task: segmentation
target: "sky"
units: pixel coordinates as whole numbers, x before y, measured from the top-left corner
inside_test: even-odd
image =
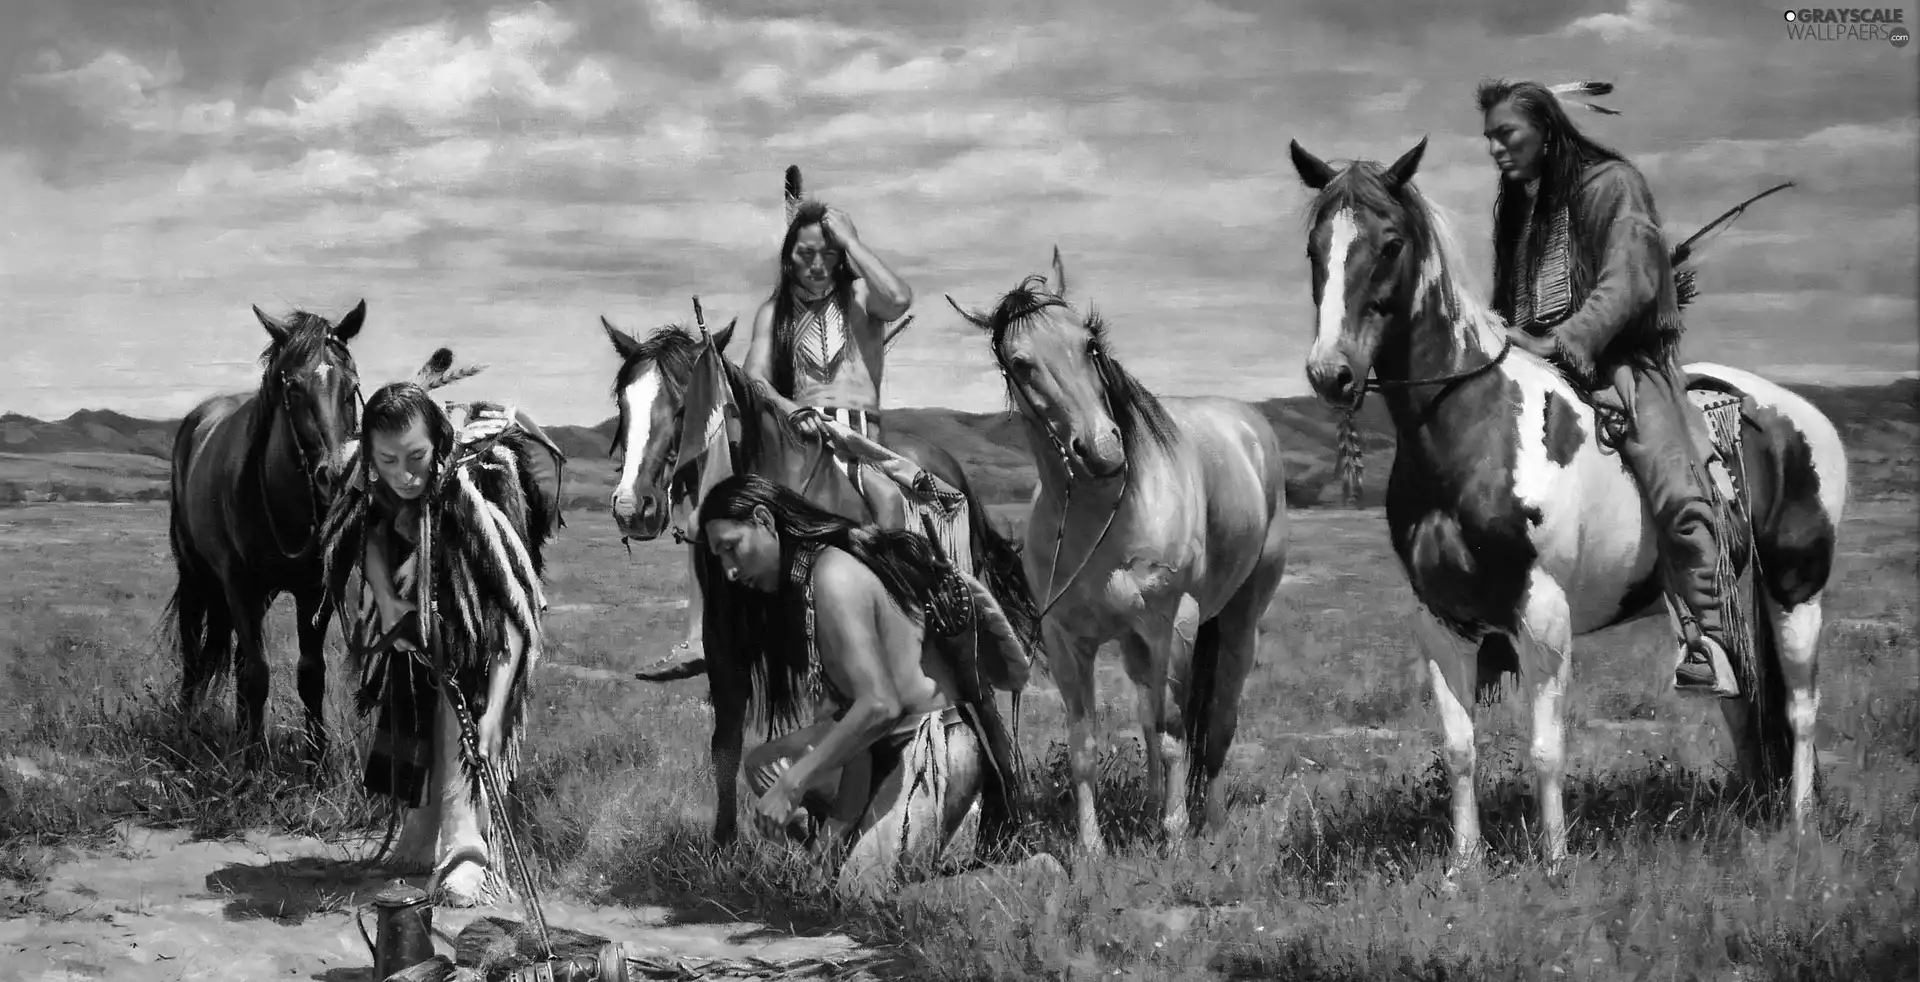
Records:
[[[690,316],[695,293],[715,326],[751,314],[774,284],[784,167],[800,164],[808,192],[849,213],[862,239],[915,289],[915,321],[889,354],[885,405],[1000,410],[1006,402],[983,338],[941,299],[985,307],[1060,248],[1074,292],[1107,317],[1117,356],[1156,392],[1261,398],[1302,393],[1311,320],[1302,187],[1285,151],[1291,138],[1325,159],[1389,159],[1430,136],[1417,184],[1451,213],[1483,284],[1495,179],[1471,93],[1481,76],[1613,80],[1615,116],[1577,114],[1588,133],[1628,154],[1647,174],[1672,241],[1778,179],[1799,185],[1764,201],[1706,248],[1683,356],[1735,364],[1784,381],[1879,383],[1919,367],[1916,45],[1788,38],[1781,5],[1729,0],[1430,0],[1041,0],[882,4],[847,0],[508,0],[0,0],[0,327],[9,361],[0,378],[0,409],[54,419],[85,407],[171,418],[212,393],[250,388],[266,336],[248,307],[339,317],[365,298],[367,325],[353,345],[367,387],[408,374],[439,345],[490,367],[456,394],[513,401],[544,422],[589,424],[609,416],[615,358],[598,318],[640,334]]]

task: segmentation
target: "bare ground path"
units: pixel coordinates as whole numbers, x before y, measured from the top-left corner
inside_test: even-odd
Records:
[[[33,897],[6,897],[0,880],[0,903],[12,917],[0,922],[0,981],[36,982],[311,979],[326,982],[372,982],[372,958],[354,923],[354,912],[382,888],[388,877],[359,863],[339,847],[306,837],[254,834],[232,841],[190,841],[187,832],[127,827],[114,848],[72,858],[56,866]],[[627,942],[633,955],[735,961],[757,958],[774,963],[856,958],[863,953],[845,936],[792,937],[752,923],[672,924],[669,910],[656,907],[595,907],[542,898],[549,924]],[[489,915],[521,920],[519,907],[435,908],[436,949],[451,958],[457,933],[475,918]],[[425,876],[406,878],[420,886]]]

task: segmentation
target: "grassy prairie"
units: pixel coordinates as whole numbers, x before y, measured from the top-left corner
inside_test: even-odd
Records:
[[[1612,630],[1579,646],[1570,709],[1570,812],[1575,860],[1552,876],[1536,862],[1528,837],[1531,785],[1518,700],[1482,708],[1482,803],[1490,860],[1450,895],[1439,890],[1448,831],[1430,699],[1409,647],[1409,592],[1390,558],[1379,512],[1317,511],[1298,515],[1288,581],[1266,618],[1259,665],[1249,683],[1232,764],[1229,824],[1178,858],[1164,855],[1143,800],[1130,685],[1103,663],[1101,724],[1110,737],[1102,806],[1115,856],[1061,881],[997,876],[930,884],[878,909],[835,908],[814,869],[754,835],[718,857],[702,849],[711,811],[703,682],[656,686],[618,680],[680,636],[680,553],[663,543],[622,550],[599,513],[579,510],[553,551],[549,645],[517,804],[551,890],[594,901],[665,904],[691,917],[741,918],[807,931],[831,927],[898,952],[899,975],[912,978],[1687,979],[1916,979],[1916,810],[1920,810],[1920,673],[1916,666],[1916,518],[1913,498],[1862,502],[1850,518],[1824,636],[1820,737],[1825,788],[1817,836],[1795,843],[1720,790],[1729,756],[1715,707],[1670,696],[1663,619]],[[386,816],[354,788],[365,732],[343,709],[344,672],[335,671],[333,725],[355,737],[336,751],[337,786],[314,788],[295,765],[291,616],[284,599],[271,618],[276,756],[262,786],[243,786],[226,739],[231,686],[207,715],[183,721],[169,707],[178,672],[152,636],[172,579],[164,536],[164,504],[34,505],[0,513],[0,758],[0,876],[30,883],[58,851],[101,840],[116,821],[183,827],[214,837],[265,825],[344,841],[378,836]],[[1031,846],[1061,851],[1070,839],[1058,698],[1041,676],[1021,733],[1050,797]]]

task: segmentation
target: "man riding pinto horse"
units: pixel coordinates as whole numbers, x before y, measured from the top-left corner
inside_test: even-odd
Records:
[[[1477,92],[1489,152],[1501,173],[1494,227],[1494,309],[1509,323],[1514,344],[1553,363],[1597,404],[1621,420],[1618,449],[1646,500],[1658,529],[1670,589],[1682,606],[1679,616],[1686,651],[1676,671],[1676,689],[1707,692],[1731,687],[1719,575],[1720,553],[1730,546],[1715,520],[1707,467],[1718,463],[1703,416],[1689,404],[1677,350],[1682,327],[1675,277],[1652,196],[1643,175],[1620,154],[1589,139],[1574,125],[1553,90],[1529,80],[1485,82]]]

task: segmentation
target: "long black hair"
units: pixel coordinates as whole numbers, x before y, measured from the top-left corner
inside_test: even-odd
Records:
[[[793,348],[796,331],[795,304],[793,296],[794,279],[790,257],[801,231],[808,226],[821,224],[827,214],[827,205],[817,201],[807,201],[799,206],[783,237],[777,261],[778,278],[770,299],[773,304],[772,382],[776,392],[791,399],[793,388]],[[844,307],[850,304],[852,287],[857,277],[843,249],[836,248],[841,254],[840,262],[832,272],[834,301]]]
[[[702,535],[709,521],[753,522],[757,508],[766,508],[780,542],[781,566],[779,584],[771,595],[712,575],[705,587],[710,602],[721,601],[758,690],[764,693],[763,710],[768,723],[795,722],[803,708],[814,668],[808,643],[806,598],[801,585],[792,582],[790,571],[801,546],[814,543],[837,548],[851,555],[873,572],[896,605],[917,623],[925,623],[925,611],[951,570],[949,564],[939,557],[924,536],[914,532],[863,525],[819,507],[792,490],[756,474],[742,473],[726,477],[709,490],[698,509],[696,524]],[[707,568],[718,573],[717,563]]]
[[[1528,220],[1525,182],[1501,177],[1495,207],[1493,308],[1510,323],[1514,315],[1518,284],[1532,281],[1537,273],[1553,223],[1553,215],[1565,206],[1578,187],[1581,175],[1590,166],[1605,161],[1624,161],[1622,154],[1586,136],[1571,120],[1556,95],[1536,81],[1499,80],[1481,81],[1475,95],[1482,117],[1496,106],[1507,102],[1542,135],[1540,183],[1532,203],[1532,225],[1526,252],[1529,269],[1512,269],[1514,244]],[[1575,261],[1571,274],[1580,279],[1579,290],[1586,290],[1578,235],[1568,237]]]

